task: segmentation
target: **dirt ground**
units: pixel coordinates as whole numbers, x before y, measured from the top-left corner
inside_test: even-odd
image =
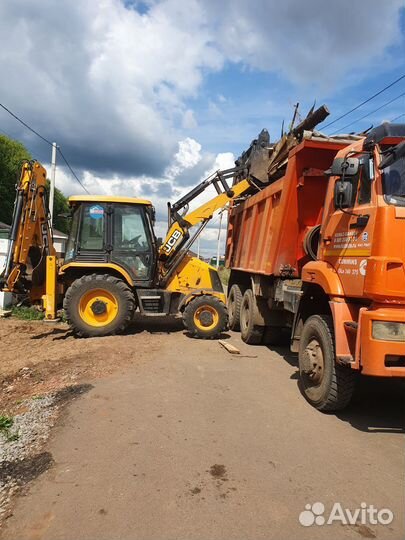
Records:
[[[43,395],[75,383],[83,378],[95,378],[110,374],[121,367],[141,363],[147,360],[159,346],[154,335],[168,333],[174,330],[182,330],[181,320],[172,318],[148,322],[145,329],[143,322],[136,320],[126,333],[125,340],[121,336],[81,339],[74,337],[65,323],[46,323],[42,321],[24,321],[13,318],[0,319],[0,383],[2,391],[0,393],[0,412],[10,414],[18,412],[19,403],[26,398]]]

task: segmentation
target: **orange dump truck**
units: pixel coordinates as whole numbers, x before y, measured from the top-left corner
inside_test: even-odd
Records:
[[[228,306],[231,329],[240,329],[244,342],[277,344],[288,337],[293,352],[298,352],[300,383],[306,399],[319,410],[330,411],[342,409],[350,402],[357,374],[385,377],[405,377],[405,125],[385,123],[357,140],[341,140],[315,136],[304,139],[290,151],[283,175],[266,186],[261,191],[231,208],[227,234],[226,266],[231,269],[228,291]]]

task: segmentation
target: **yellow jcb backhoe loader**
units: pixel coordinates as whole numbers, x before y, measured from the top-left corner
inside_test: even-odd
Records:
[[[255,188],[250,180],[244,179],[230,188],[225,180],[235,176],[235,169],[219,172],[204,181],[173,205],[168,204],[169,226],[166,238],[159,247],[153,230],[155,211],[150,201],[126,197],[90,196],[75,196],[68,199],[73,213],[64,261],[57,260],[46,201],[46,171],[38,161],[24,162],[18,185],[5,268],[0,279],[0,289],[26,295],[31,304],[40,304],[45,311],[46,320],[56,319],[57,309],[63,306],[67,320],[76,334],[83,337],[102,336],[123,332],[137,309],[145,316],[158,316],[181,313],[186,329],[195,337],[210,338],[218,336],[227,326],[227,314],[223,289],[216,269],[187,253],[189,248],[216,211]],[[215,187],[218,195],[192,212],[187,213],[188,204],[211,184]]]

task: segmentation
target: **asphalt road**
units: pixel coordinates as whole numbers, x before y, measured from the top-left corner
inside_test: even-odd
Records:
[[[146,362],[120,368],[112,375],[91,382],[94,388],[68,406],[45,449],[52,453],[55,465],[32,483],[26,496],[19,499],[1,538],[9,540],[115,539],[164,540],[345,539],[374,538],[399,540],[405,537],[404,510],[405,506],[404,387],[395,381],[362,381],[352,408],[338,416],[321,414],[310,407],[298,391],[296,361],[285,349],[271,350],[265,347],[250,347],[242,344],[236,334],[229,334],[232,343],[241,348],[241,357],[231,356],[214,341],[191,340],[175,325],[171,334],[153,334],[150,354]],[[391,524],[341,524],[302,526],[298,519],[306,504],[324,504],[326,519],[335,502],[354,512],[363,503],[391,510],[395,516]],[[145,334],[135,335],[131,353],[136,360],[136,344]]]

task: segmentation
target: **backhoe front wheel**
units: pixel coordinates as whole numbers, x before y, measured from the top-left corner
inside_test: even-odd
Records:
[[[133,316],[135,309],[135,301],[133,293],[126,283],[116,277],[106,274],[92,274],[83,276],[73,282],[66,292],[63,305],[67,320],[76,334],[82,337],[91,337],[111,335],[124,331]]]
[[[183,314],[183,321],[186,328],[192,336],[204,339],[212,339],[220,336],[223,331],[227,329],[228,323],[228,317],[225,305],[217,297],[206,295],[196,297],[189,302],[185,308]]]
[[[334,335],[333,322],[331,317],[327,315],[314,315],[307,319],[302,330],[299,353],[299,367],[301,388],[307,401],[320,411],[329,412],[341,410],[349,404],[353,393],[356,379],[356,372],[349,367],[343,366],[336,363],[335,358]]]

